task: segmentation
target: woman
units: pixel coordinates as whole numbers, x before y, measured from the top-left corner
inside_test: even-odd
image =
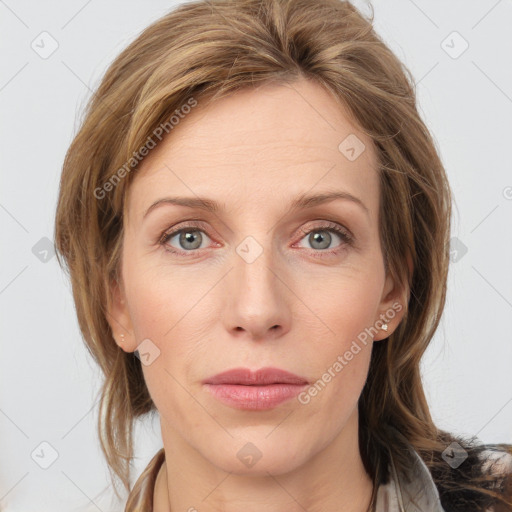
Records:
[[[226,510],[460,511],[509,510],[512,505],[510,446],[482,446],[437,429],[431,418],[421,382],[419,363],[437,327],[444,307],[449,257],[451,195],[445,172],[431,137],[419,115],[410,74],[373,31],[372,24],[349,3],[335,0],[223,0],[186,3],[148,27],[111,65],[88,108],[87,115],[65,158],[56,217],[56,244],[61,263],[69,268],[80,327],[87,346],[105,374],[98,426],[102,448],[114,477],[119,477],[129,493],[125,511]],[[159,411],[163,446],[131,489],[132,429],[134,419]]]

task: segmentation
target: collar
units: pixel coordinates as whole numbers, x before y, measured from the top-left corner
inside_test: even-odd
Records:
[[[379,486],[376,499],[376,512],[445,512],[441,504],[438,491],[429,470],[419,455],[409,443],[407,446],[408,454],[411,463],[410,468],[406,475],[397,472],[393,458],[393,454],[390,454],[390,480],[387,484]]]

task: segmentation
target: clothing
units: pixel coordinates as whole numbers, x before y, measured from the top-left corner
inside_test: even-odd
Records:
[[[387,484],[378,486],[376,502],[376,512],[446,512],[441,505],[438,492],[429,470],[417,452],[410,444],[408,455],[411,461],[410,470],[407,475],[398,474],[392,460],[390,466],[390,480]],[[154,485],[158,473],[165,459],[165,453],[163,447],[152,459],[134,487],[134,491],[142,483],[140,493],[135,502],[126,512],[152,512]],[[489,459],[499,457],[503,474],[512,473],[512,455],[505,452],[488,452]]]
[[[377,491],[376,512],[445,512],[441,505],[438,492],[429,470],[421,458],[413,448],[409,445],[409,457],[411,461],[411,469],[409,474],[410,480],[407,480],[405,475],[397,473],[392,459],[390,469],[390,480],[387,484],[379,486]]]
[[[392,459],[390,466],[391,480],[385,485],[380,485],[377,494],[376,512],[446,512],[441,504],[438,490],[427,466],[412,446],[408,443],[408,453],[411,463],[410,470],[407,475],[397,473]],[[501,451],[486,450],[482,452],[483,468],[492,462],[499,461],[493,473],[503,475],[512,474],[512,454]]]

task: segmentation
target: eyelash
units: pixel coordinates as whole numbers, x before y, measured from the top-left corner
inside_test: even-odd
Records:
[[[163,232],[159,240],[159,244],[163,246],[165,250],[171,253],[181,255],[188,256],[199,250],[181,251],[174,248],[169,248],[168,241],[176,235],[188,231],[201,231],[209,236],[203,225],[200,221],[189,221],[189,224],[183,226],[178,229]],[[348,230],[335,223],[327,221],[325,225],[317,226],[310,229],[300,228],[301,239],[313,232],[323,232],[321,231],[335,232],[340,238],[345,245],[352,246],[354,242],[353,237]],[[333,249],[317,250],[312,249],[314,257],[325,257],[325,254],[334,255],[344,249],[341,245],[337,248]]]

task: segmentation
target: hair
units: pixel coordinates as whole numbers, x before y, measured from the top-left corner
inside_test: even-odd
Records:
[[[156,411],[144,379],[139,359],[132,353],[126,353],[115,343],[107,315],[111,283],[118,281],[126,194],[140,162],[157,135],[172,130],[171,120],[195,101],[206,103],[243,89],[271,83],[291,84],[302,77],[317,83],[332,95],[374,143],[379,163],[380,196],[379,227],[385,270],[409,292],[404,317],[395,331],[373,347],[368,377],[359,400],[359,438],[361,455],[367,472],[382,484],[388,481],[390,450],[398,470],[407,473],[406,441],[415,448],[429,468],[446,511],[484,510],[491,505],[506,507],[512,505],[510,476],[501,479],[484,469],[480,456],[484,449],[511,450],[510,445],[480,445],[475,438],[463,439],[435,427],[422,385],[419,363],[439,324],[446,298],[452,197],[445,170],[432,137],[417,111],[413,76],[373,30],[373,16],[366,18],[346,0],[206,0],[184,3],[146,28],[111,64],[87,106],[84,119],[64,158],[55,223],[55,242],[59,264],[69,272],[79,325],[88,350],[104,374],[97,427],[101,446],[113,480],[118,477],[130,493],[130,464],[133,458],[133,420]],[[468,451],[469,459],[454,470],[442,458],[442,452],[455,439]],[[401,436],[391,436],[385,426],[394,426]],[[414,269],[409,272],[408,257]]]

